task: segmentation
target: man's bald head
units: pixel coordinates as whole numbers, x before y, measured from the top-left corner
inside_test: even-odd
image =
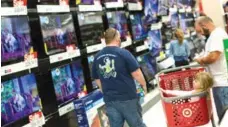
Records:
[[[201,25],[206,24],[213,23],[213,21],[210,17],[206,16],[199,16],[201,17],[197,18],[196,23],[197,24],[201,26]]]
[[[215,26],[212,19],[210,17],[206,16],[202,16],[198,18],[195,23],[195,29],[197,33],[202,35],[209,36],[211,32],[212,32],[215,27]]]

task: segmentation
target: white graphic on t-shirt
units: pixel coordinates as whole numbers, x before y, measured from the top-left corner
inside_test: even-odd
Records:
[[[104,60],[105,65],[103,65],[99,64],[99,67],[101,75],[103,75],[104,78],[108,78],[113,77],[115,78],[117,74],[115,70],[115,62],[113,58],[111,61],[109,57],[105,57]]]

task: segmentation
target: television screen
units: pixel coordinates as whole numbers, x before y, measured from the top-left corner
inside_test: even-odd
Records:
[[[169,0],[169,7],[171,8],[176,7],[177,3],[177,0]]]
[[[147,81],[150,82],[152,80],[153,80],[154,77],[157,72],[157,68],[156,61],[155,57],[151,56],[149,52],[148,54],[142,55],[137,57],[137,59],[144,74]]]
[[[181,13],[179,14],[180,20],[180,26],[182,30],[183,30],[186,35],[188,33],[193,30],[191,29],[194,29],[194,17],[192,13]]]
[[[77,46],[77,40],[73,23],[72,16],[71,14],[54,14],[52,15],[42,15],[39,17],[40,19],[41,28],[43,39],[45,51],[47,55],[51,55],[57,53],[66,51],[66,46],[72,44],[76,44]]]
[[[152,55],[156,57],[157,56],[158,56],[162,48],[162,40],[161,33],[160,29],[156,30],[152,30],[148,32],[148,39],[149,49]]]
[[[1,83],[1,120],[2,124],[1,125],[9,124],[10,123],[18,120],[31,114],[36,111],[41,110],[42,106],[41,105],[41,101],[39,96],[38,93],[36,81],[34,74],[30,74],[17,78],[12,79]]]
[[[192,0],[177,0],[177,4],[178,8],[185,8],[194,7],[194,1]]]
[[[1,20],[1,62],[8,62],[13,60],[22,59],[23,59],[25,54],[29,53],[32,48],[31,41],[29,24],[28,23],[28,18],[25,16],[22,16],[18,17],[2,17]]]
[[[76,4],[79,5],[79,4],[82,5],[93,5],[94,4],[94,0],[76,0]]]
[[[84,47],[93,45],[102,43],[101,42],[101,38],[103,34],[104,30],[103,22],[102,18],[102,14],[98,13],[80,13],[82,14],[78,14],[78,18],[80,29],[82,43]]]
[[[177,12],[171,12],[171,21],[170,22],[172,27],[174,28],[178,28],[179,24],[179,17]]]
[[[53,83],[57,101],[60,106],[76,98],[78,98],[79,93],[83,91],[84,90],[83,88],[85,84],[84,79],[82,66],[80,60],[79,60],[74,63],[57,68],[53,69],[51,72]]]
[[[144,7],[145,21],[144,20],[145,24],[149,25],[156,22],[157,21],[158,9],[158,0],[145,0],[144,3]]]
[[[121,36],[121,40],[126,40],[127,34],[128,36],[128,31],[127,18],[124,11],[118,11],[114,12],[107,12],[106,14],[108,19],[109,27],[111,27],[117,29],[119,31]]]
[[[92,55],[89,55],[91,56],[88,56],[87,60],[88,58],[88,60],[90,72],[91,78],[92,76],[92,66],[94,61],[94,57],[96,56]],[[92,79],[92,81],[93,89],[99,88],[98,87],[98,86],[95,81],[95,80]]]
[[[169,9],[169,1],[167,0],[159,0],[158,9],[158,15],[165,16],[163,15],[168,15]]]
[[[132,30],[134,42],[135,41],[141,40],[147,38],[147,27],[144,25],[143,20],[143,13],[136,13],[138,14],[131,15],[130,18]]]

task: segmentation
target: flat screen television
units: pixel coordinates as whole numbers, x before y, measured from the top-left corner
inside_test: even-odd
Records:
[[[120,33],[122,42],[123,41],[125,41],[129,31],[127,22],[127,18],[124,11],[116,11],[114,12],[108,12],[106,13],[108,21],[109,27],[110,27],[117,29]]]
[[[148,39],[149,49],[153,57],[154,55],[154,57],[158,56],[162,48],[162,41],[161,30],[159,29],[155,30],[152,30],[148,32]]]
[[[171,12],[171,18],[170,23],[173,28],[178,28],[179,26],[179,17],[177,12]]]
[[[30,51],[33,47],[32,46],[30,34],[30,29],[27,16],[20,16],[16,17],[1,17],[1,63],[8,62],[20,59],[20,60],[24,60],[25,53],[26,54],[30,52]]]
[[[163,16],[164,16],[168,15],[169,9],[169,0],[159,0],[158,7],[158,15]]]
[[[2,126],[8,124],[9,124],[25,117],[33,113],[42,109],[40,97],[39,98],[37,87],[35,76],[34,74],[29,74],[27,75],[2,82],[1,87],[1,124]]]
[[[87,60],[88,60],[90,72],[91,78],[92,76],[92,67],[94,60],[95,55],[92,55],[88,56]],[[93,89],[97,89],[98,87],[98,86],[95,81],[96,80],[92,79],[92,83]]]
[[[78,14],[79,28],[80,28],[81,38],[82,44],[84,47],[93,45],[102,43],[101,42],[101,39],[103,35],[104,31],[104,29],[102,15],[101,13],[93,13],[87,12],[89,13],[82,13]]]
[[[177,0],[177,7],[180,8],[185,8],[194,7],[194,2],[195,4],[194,0]]]
[[[153,23],[156,23],[157,22],[158,8],[158,0],[145,0],[144,3],[144,10],[145,18],[144,20],[145,24],[149,25]]]
[[[132,14],[130,17],[131,24],[132,30],[133,40],[135,41],[139,41],[147,38],[148,30],[147,31],[147,26],[144,24],[143,19],[144,14],[142,13],[134,13],[136,14]]]
[[[58,105],[61,106],[73,100],[78,98],[80,93],[83,92],[85,83],[84,80],[83,70],[82,67],[81,62],[82,61],[78,60],[71,64],[56,68],[51,71],[52,78],[55,92]]]
[[[180,22],[180,26],[182,30],[183,30],[185,34],[188,33],[193,29],[194,29],[194,18],[193,13],[181,13],[179,14]]]
[[[41,28],[42,36],[43,38],[44,48],[47,55],[50,55],[66,51],[66,46],[71,44],[75,44],[77,47],[77,39],[73,23],[72,15],[70,14],[54,14],[50,15],[41,15],[39,16]]]
[[[153,80],[155,75],[157,72],[157,68],[156,61],[155,57],[154,57],[150,55],[152,54],[148,53],[137,57],[137,60],[139,63],[144,75],[145,75],[145,79],[149,82]]]

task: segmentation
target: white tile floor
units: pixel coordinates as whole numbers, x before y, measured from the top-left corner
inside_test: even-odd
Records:
[[[160,101],[157,103],[150,109],[145,113],[143,117],[144,121],[147,126],[148,127],[167,127],[167,126],[164,113],[163,114],[163,109],[161,101]],[[212,127],[211,123],[208,124],[203,126],[199,126],[202,127]],[[158,91],[156,90],[152,92],[154,93],[149,96],[159,93],[158,92]]]

